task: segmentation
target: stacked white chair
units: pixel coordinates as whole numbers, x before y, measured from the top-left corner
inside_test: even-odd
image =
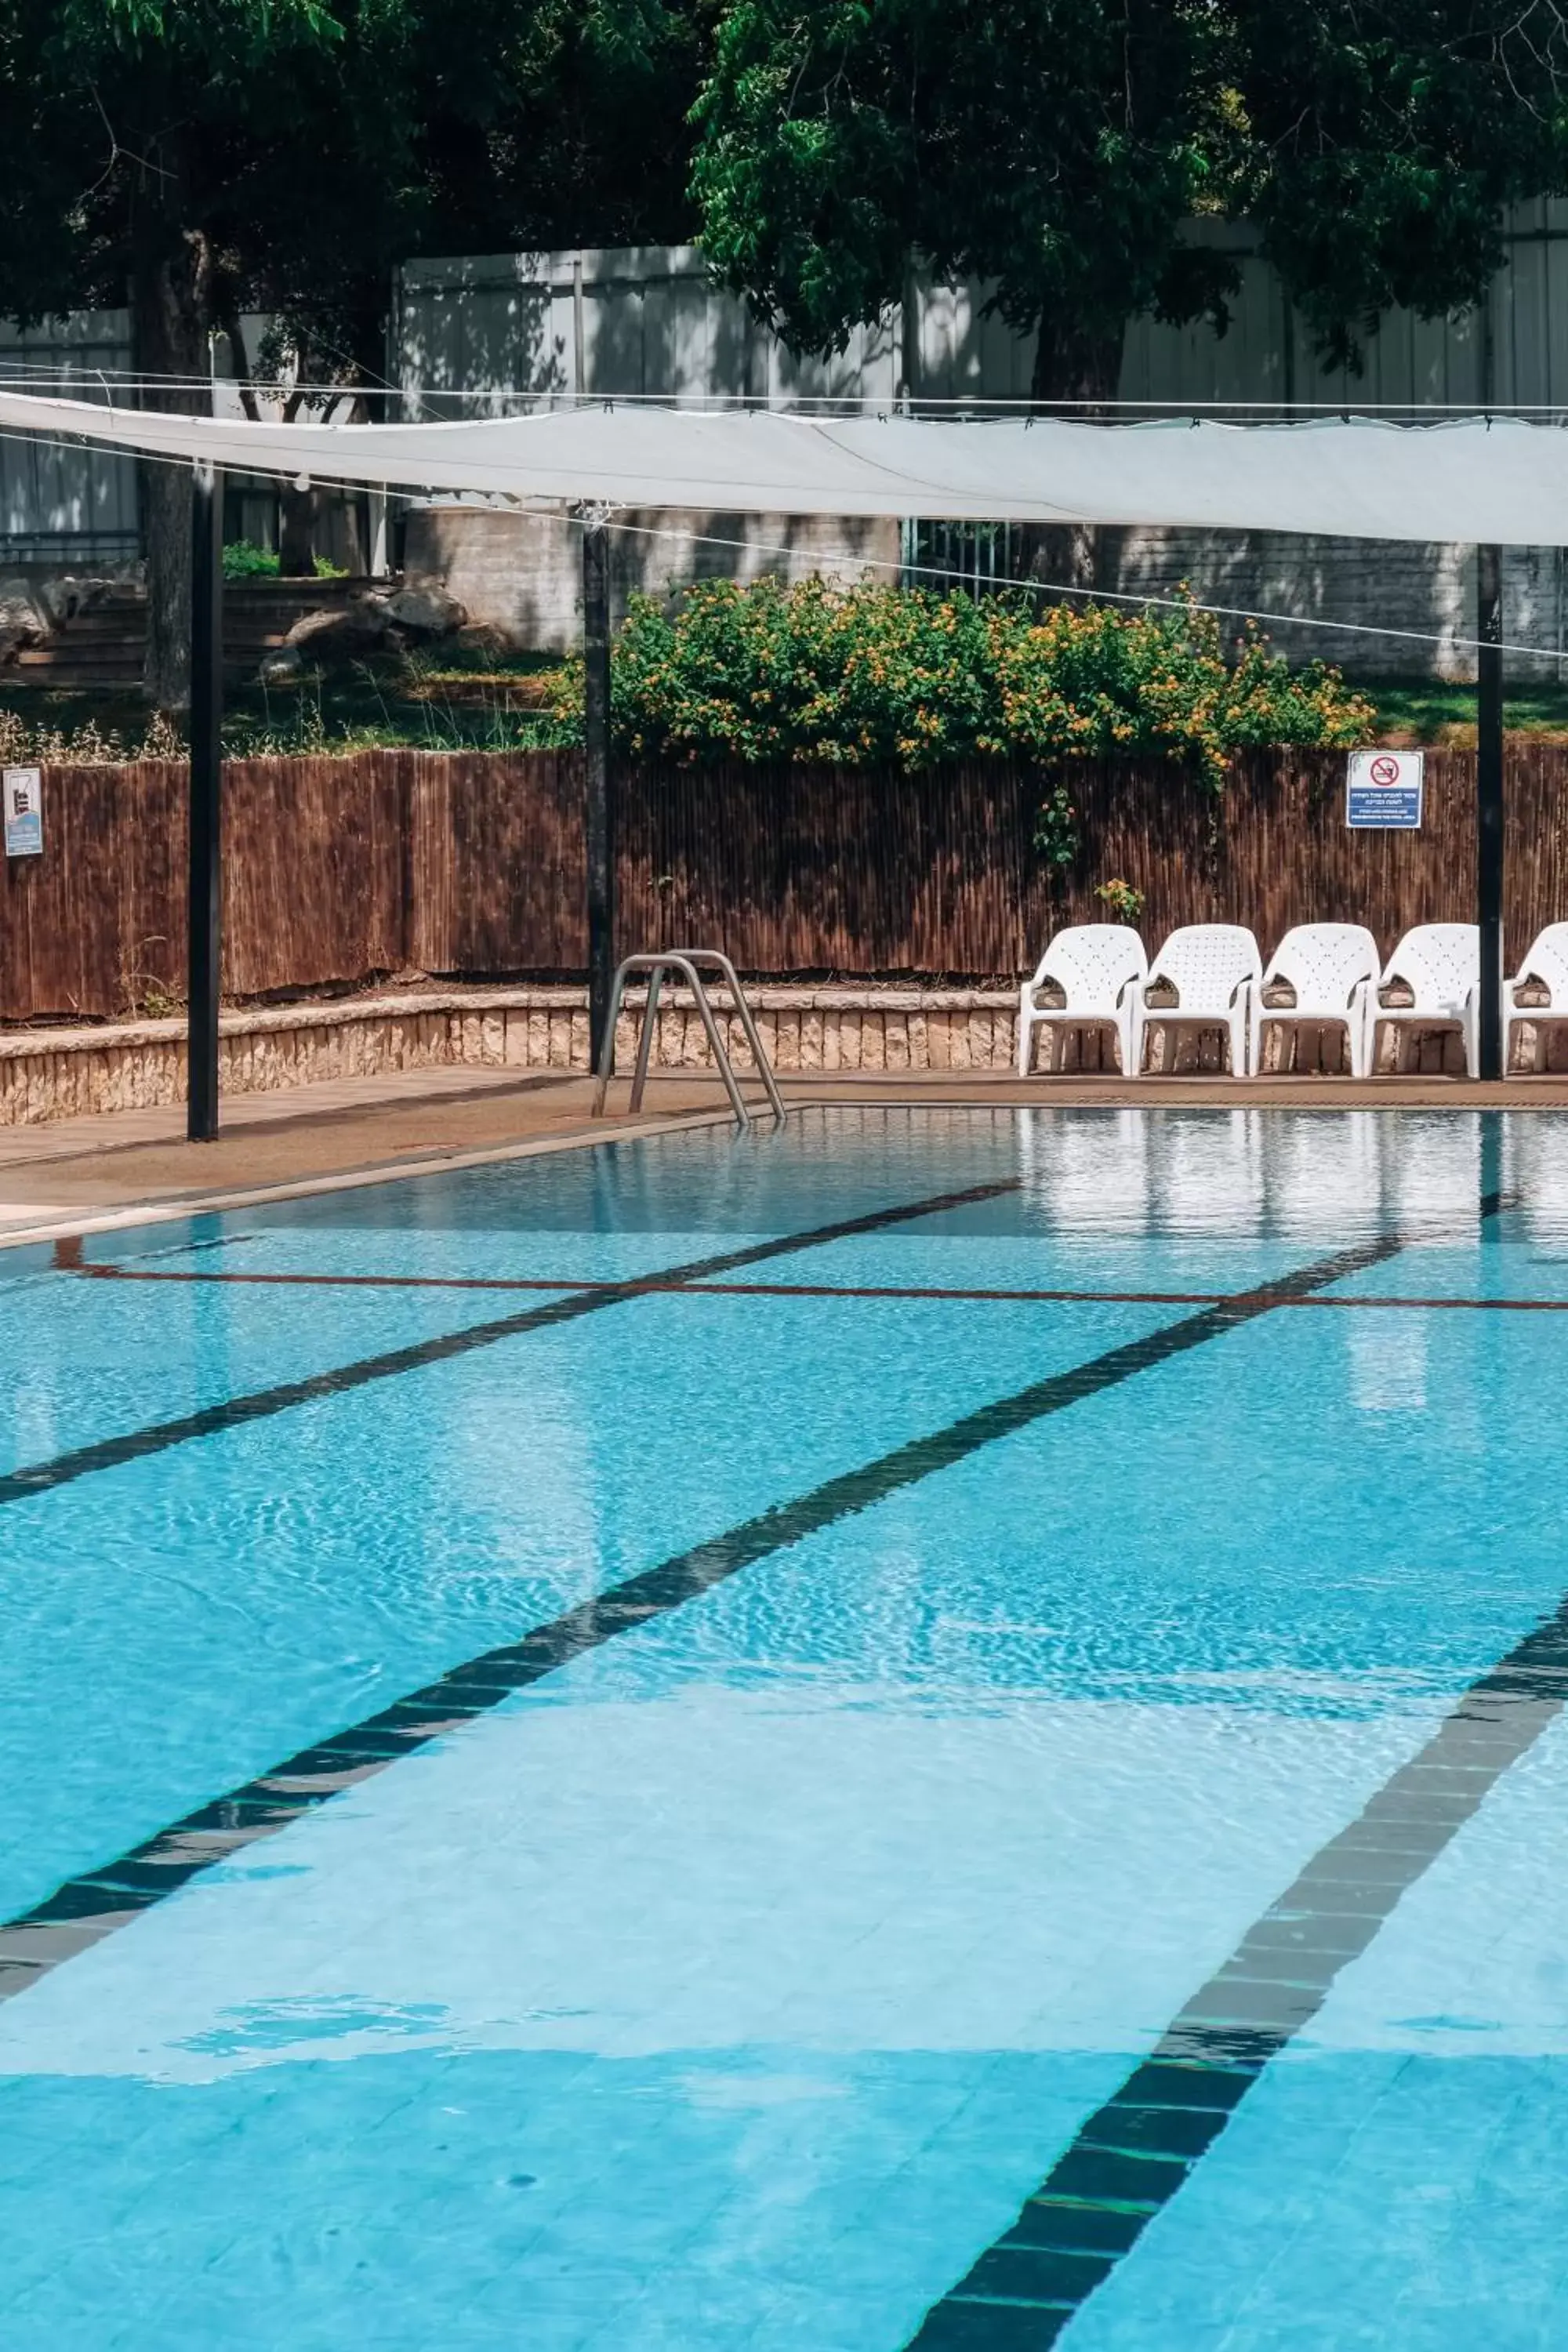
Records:
[[[1123,1075],[1136,1075],[1142,1055],[1142,992],[1146,974],[1146,955],[1138,932],[1121,925],[1088,925],[1064,928],[1050,942],[1032,979],[1021,989],[1017,1036],[1019,1076],[1028,1076],[1032,1068],[1036,1029],[1045,1029],[1047,1048],[1046,1070],[1058,1067],[1059,1036],[1068,1029],[1111,1026],[1118,1035]],[[1060,1003],[1038,1002],[1041,994],[1053,989]]]
[[[1231,1074],[1247,1075],[1254,1005],[1262,977],[1260,955],[1253,933],[1242,926],[1206,924],[1181,927],[1169,936],[1148,976],[1143,992],[1145,1033],[1150,1027],[1224,1028],[1228,1034]],[[1173,1002],[1159,1001],[1163,986],[1173,991]]]
[[[1463,1038],[1467,1074],[1473,1078],[1479,1076],[1479,932],[1474,924],[1428,924],[1411,929],[1399,942],[1383,971],[1372,1015],[1374,1067],[1376,1032],[1386,1025],[1407,1035],[1413,1031],[1458,1031]]]
[[[1320,922],[1291,928],[1275,950],[1254,997],[1250,1059],[1255,1076],[1262,1067],[1262,1033],[1266,1024],[1287,1027],[1340,1025],[1346,1032],[1352,1076],[1361,1079],[1371,1074],[1372,1009],[1380,974],[1380,956],[1375,938],[1363,926]]]
[[[1503,1069],[1510,1070],[1515,1024],[1527,1021],[1535,1026],[1534,1068],[1539,1071],[1544,1067],[1547,1027],[1568,1021],[1568,921],[1547,925],[1538,935],[1516,974],[1503,982]]]

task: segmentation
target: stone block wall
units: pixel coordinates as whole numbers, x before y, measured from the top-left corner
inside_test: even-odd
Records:
[[[581,987],[538,986],[375,997],[225,1013],[220,1034],[220,1088],[232,1096],[416,1069],[459,1066],[586,1075],[589,1066],[586,993]],[[1008,1070],[1013,1062],[1015,1023],[1012,997],[994,992],[763,989],[752,997],[764,1049],[782,1072],[797,1073]],[[0,1125],[26,1124],[113,1110],[173,1106],[183,1099],[185,1081],[184,1025],[176,1019],[71,1030],[26,1030],[0,1034]],[[661,1003],[652,1066],[670,1073],[712,1067],[706,1037],[692,1001],[674,991]],[[617,1027],[617,1070],[629,1072],[637,1049],[636,1003]],[[752,1066],[739,1022],[721,1010],[736,1067]]]
[[[589,1070],[586,995],[582,988],[544,985],[375,997],[230,1013],[222,1017],[220,1089],[231,1096],[406,1071],[454,1067],[585,1076]],[[788,1076],[1005,1076],[1016,1068],[1016,999],[1005,991],[762,987],[750,994],[760,1035],[775,1069]],[[79,1030],[21,1031],[0,1034],[0,1126],[45,1122],[97,1112],[173,1106],[183,1100],[186,1074],[184,1022],[156,1021]],[[713,1064],[695,1003],[679,990],[662,999],[651,1066],[661,1072],[699,1074]],[[1152,1034],[1146,1064],[1152,1075],[1222,1070],[1219,1032]],[[1339,1039],[1265,1029],[1264,1073],[1340,1068]],[[1063,1069],[1116,1074],[1115,1049],[1108,1033],[1090,1032],[1068,1040]],[[1426,1074],[1463,1074],[1458,1038],[1435,1036],[1417,1045],[1409,1066]],[[636,1000],[617,1026],[616,1073],[628,1076],[635,1061],[641,1009]],[[737,1070],[752,1067],[742,1029],[721,1000],[715,1008]],[[1522,1022],[1515,1031],[1515,1070],[1532,1068],[1536,1033]],[[1552,1031],[1548,1068],[1568,1067],[1568,1029]],[[1379,1068],[1394,1068],[1394,1037],[1385,1032]]]

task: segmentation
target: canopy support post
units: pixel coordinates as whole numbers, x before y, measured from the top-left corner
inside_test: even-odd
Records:
[[[1504,830],[1505,826],[1501,552],[1496,544],[1478,547],[1478,619],[1477,918],[1479,934],[1479,1069],[1481,1079],[1499,1080],[1504,1076],[1503,960]]]
[[[584,690],[584,812],[589,987],[590,1067],[599,1067],[615,972],[615,835],[610,755],[610,679],[608,531],[601,520],[584,518],[583,530]]]
[[[192,1142],[216,1140],[219,1126],[219,1017],[221,890],[223,485],[221,473],[200,461],[194,467],[189,740],[187,1136]]]

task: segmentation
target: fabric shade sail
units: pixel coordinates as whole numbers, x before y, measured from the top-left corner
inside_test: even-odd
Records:
[[[1568,431],[1507,416],[1410,425],[1357,418],[1256,425],[1186,420],[1109,425],[1016,416],[932,419],[903,415],[688,409],[611,401],[491,420],[395,425],[280,424],[185,415],[61,400],[0,388],[0,430],[80,439],[173,460],[204,460],[222,469],[430,493],[472,493],[547,506],[573,502],[739,513],[1179,526],[1430,541],[1568,544]]]

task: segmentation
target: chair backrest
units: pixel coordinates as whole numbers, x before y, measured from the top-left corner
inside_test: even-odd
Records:
[[[1568,1005],[1568,922],[1558,922],[1543,928],[1519,965],[1517,980],[1537,980],[1549,988],[1553,1009]]]
[[[1128,981],[1142,982],[1146,972],[1146,953],[1139,933],[1122,925],[1086,925],[1065,928],[1052,939],[1035,977],[1036,985],[1051,979],[1062,988],[1068,1008],[1093,1005],[1114,1010],[1119,992]]]
[[[1264,977],[1264,987],[1279,980],[1289,983],[1301,1002],[1348,1006],[1352,992],[1361,982],[1377,982],[1381,967],[1376,940],[1363,926],[1329,922],[1296,926],[1288,932],[1276,949]]]
[[[1175,985],[1180,1010],[1226,1009],[1238,986],[1247,980],[1260,978],[1259,950],[1253,934],[1244,927],[1218,923],[1181,927],[1167,938],[1149,974],[1150,984],[1163,979]]]
[[[1479,933],[1474,924],[1432,924],[1412,928],[1399,941],[1382,974],[1382,986],[1401,980],[1412,990],[1415,1009],[1446,1012],[1457,1018],[1479,977]]]

